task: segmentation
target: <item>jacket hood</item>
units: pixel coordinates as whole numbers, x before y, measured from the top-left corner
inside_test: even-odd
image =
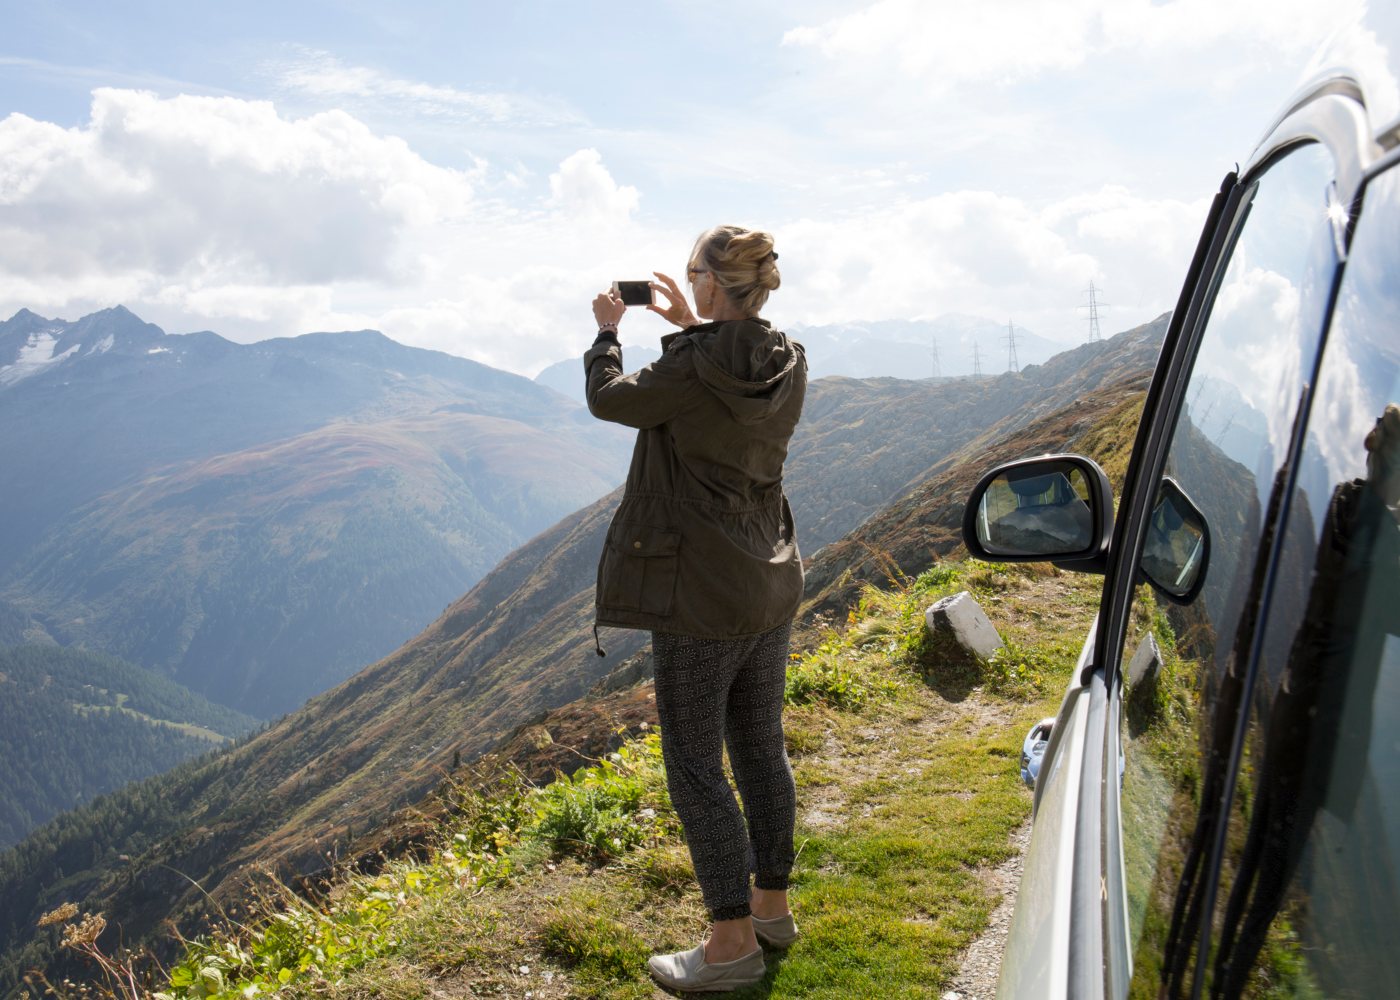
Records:
[[[687,336],[695,350],[695,368],[700,381],[725,404],[737,422],[748,425],[761,423],[779,409],[792,391],[795,371],[805,351],[799,345],[762,318],[707,324],[674,336]]]

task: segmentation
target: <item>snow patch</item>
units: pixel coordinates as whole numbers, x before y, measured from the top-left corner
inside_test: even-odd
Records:
[[[34,374],[51,365],[62,361],[75,354],[79,347],[75,346],[58,355],[53,354],[58,340],[57,334],[62,333],[62,328],[52,328],[32,333],[25,346],[21,348],[14,363],[0,368],[0,386],[12,385]]]
[[[166,347],[157,347],[149,349],[146,353],[149,355],[155,355],[159,354],[172,353],[171,349]]]
[[[109,334],[92,347],[88,352],[89,355],[101,354],[107,352],[114,346],[115,338],[114,334]]]

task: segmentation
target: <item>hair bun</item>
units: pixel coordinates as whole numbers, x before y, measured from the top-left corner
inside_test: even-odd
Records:
[[[697,240],[691,256],[692,261],[701,261],[727,296],[747,315],[756,315],[766,300],[769,292],[780,287],[781,279],[776,263],[778,257],[771,232],[723,224],[705,232]]]

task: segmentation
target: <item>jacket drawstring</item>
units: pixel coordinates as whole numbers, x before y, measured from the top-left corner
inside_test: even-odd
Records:
[[[595,621],[593,628],[593,634],[595,642],[595,653],[601,658],[607,655],[605,651],[600,645],[598,629],[599,627]]]

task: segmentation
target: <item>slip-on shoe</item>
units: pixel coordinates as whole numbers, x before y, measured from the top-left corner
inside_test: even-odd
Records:
[[[761,943],[777,949],[787,948],[797,939],[798,932],[792,912],[790,912],[784,916],[766,919],[755,917],[751,918],[755,935]]]
[[[705,959],[704,943],[689,951],[653,956],[648,960],[649,970],[653,978],[663,985],[679,991],[700,992],[724,992],[752,985],[761,981],[764,977],[766,970],[761,949],[733,961],[721,963],[708,963]]]

